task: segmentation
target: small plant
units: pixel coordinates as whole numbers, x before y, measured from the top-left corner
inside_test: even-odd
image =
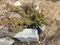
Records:
[[[12,30],[13,30],[13,33],[18,32],[24,29],[24,28],[36,28],[37,26],[40,26],[42,24],[46,25],[46,22],[47,20],[46,20],[45,15],[41,12],[40,14],[39,11],[36,11],[34,10],[34,3],[31,3],[30,5],[28,5],[28,7],[27,6],[25,8],[23,8],[24,9],[23,11],[19,11],[19,8],[18,7],[14,7],[13,8],[11,7],[11,10],[10,10],[11,12],[16,12],[16,13],[19,13],[21,16],[20,18],[13,18],[3,22],[10,24],[13,26],[13,29]],[[2,22],[0,22],[0,25],[2,25],[3,20]],[[12,10],[12,9],[14,9]],[[3,24],[5,24],[3,23]],[[24,7],[24,6],[23,7]]]
[[[25,26],[29,27],[30,26],[36,26],[34,27],[39,26],[42,24],[46,25],[46,21],[47,21],[44,14],[41,12],[40,14],[39,12],[34,10],[34,3],[31,3],[28,7],[28,8],[24,10],[27,10],[23,13],[20,13],[23,18],[24,22],[22,23],[26,25]],[[26,7],[25,6],[25,8],[26,8]]]

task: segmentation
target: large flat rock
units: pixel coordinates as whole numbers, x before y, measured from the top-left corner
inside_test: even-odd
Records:
[[[21,41],[22,42],[27,42],[38,41],[39,39],[38,35],[38,31],[35,29],[25,29],[21,32],[19,32],[12,37],[15,38]]]

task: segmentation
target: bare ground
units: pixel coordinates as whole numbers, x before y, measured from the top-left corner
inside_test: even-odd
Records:
[[[31,42],[31,44],[30,45],[44,45],[42,44],[47,45],[60,45],[60,1],[55,2],[44,0],[42,0],[38,3],[40,3],[40,6],[41,8],[44,12],[48,21],[48,25],[47,25],[45,30],[42,35],[40,39],[41,41],[41,43],[39,44],[36,42]],[[6,12],[5,8],[7,7],[5,7],[6,3],[7,2],[9,1],[5,0],[7,1],[1,0],[0,0],[1,4],[0,2],[0,15],[4,15],[6,14],[2,12]],[[22,45],[22,42],[17,41],[12,45]],[[25,45],[29,45],[28,44],[25,43]],[[3,2],[2,3],[2,1],[3,1]],[[45,39],[45,40],[44,41],[44,39]]]

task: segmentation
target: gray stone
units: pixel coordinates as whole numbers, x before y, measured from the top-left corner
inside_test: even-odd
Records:
[[[10,18],[18,18],[23,17],[19,14],[14,12],[13,11],[9,17]]]
[[[39,6],[38,3],[35,3],[35,11],[39,10]]]
[[[13,6],[21,6],[21,2],[19,1],[14,1],[16,2],[9,0],[9,4]]]
[[[21,32],[19,32],[12,37],[15,38],[21,41],[22,42],[27,42],[38,41],[39,39],[38,35],[38,31],[35,29],[25,29]]]
[[[45,26],[46,25],[42,24],[41,25],[39,28],[43,31],[45,30]]]
[[[14,6],[21,6],[21,5],[20,1],[16,1],[13,5]]]
[[[0,45],[12,45],[14,42],[14,40],[5,38],[0,38]]]
[[[0,38],[6,37],[10,34],[9,33],[8,31],[4,31],[6,32],[2,32],[0,35]]]
[[[0,26],[0,38],[2,38],[8,36],[9,34],[8,28],[4,25]]]

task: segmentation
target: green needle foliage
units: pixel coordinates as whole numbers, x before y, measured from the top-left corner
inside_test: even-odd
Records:
[[[15,27],[12,29],[13,31],[15,33],[15,32],[18,32],[26,28],[36,28],[37,26],[40,26],[42,24],[46,25],[47,23],[46,22],[47,20],[46,20],[45,15],[43,13],[39,13],[39,11],[36,11],[34,10],[34,3],[31,3],[30,5],[27,6],[22,6],[26,8],[23,8],[24,10],[23,11],[19,11],[19,9],[15,7],[11,8],[10,13],[12,11],[13,12],[19,13],[21,16],[20,18],[12,18],[12,19],[8,20],[8,23],[11,23],[11,25],[13,25]],[[12,20],[12,21],[11,21]],[[10,21],[10,22],[9,22]]]
[[[25,28],[29,27],[33,27],[34,28],[35,27],[36,29],[36,26],[40,26],[42,24],[46,25],[46,21],[47,21],[44,14],[43,13],[39,13],[39,11],[35,11],[34,8],[34,4],[33,3],[31,4],[27,7],[27,5],[24,10],[25,11],[18,13],[22,16],[23,22],[21,20],[23,27],[27,27]]]
[[[17,27],[20,27],[16,29],[16,27],[13,29],[18,30],[19,29],[20,30],[24,29],[24,28],[36,28],[37,26],[40,26],[42,24],[46,25],[47,24],[46,21],[47,21],[44,14],[43,13],[39,13],[39,11],[36,11],[34,10],[34,3],[31,3],[30,5],[27,6],[22,6],[26,8],[22,8],[25,9],[22,12],[18,12],[22,17],[20,19],[14,19],[15,20],[15,23],[17,25]],[[20,25],[18,25],[19,23]],[[16,12],[16,11],[15,11]],[[20,28],[21,27],[21,28]]]

